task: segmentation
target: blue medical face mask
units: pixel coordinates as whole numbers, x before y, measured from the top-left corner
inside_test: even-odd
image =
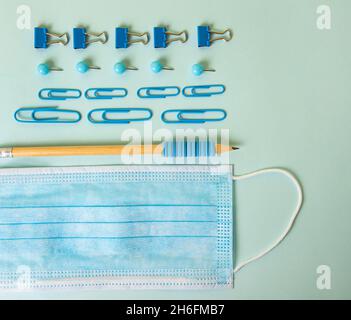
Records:
[[[224,288],[233,286],[233,174],[231,166],[119,166],[113,167],[50,168],[40,169],[13,169],[0,171],[0,289],[88,288],[104,287],[119,288]]]

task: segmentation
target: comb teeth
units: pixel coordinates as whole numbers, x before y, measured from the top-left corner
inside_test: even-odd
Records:
[[[216,146],[215,142],[207,140],[202,141],[181,141],[165,142],[163,145],[163,156],[169,158],[189,158],[212,157],[216,156]]]

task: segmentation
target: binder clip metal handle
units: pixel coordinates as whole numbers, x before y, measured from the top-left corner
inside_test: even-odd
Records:
[[[198,26],[198,47],[210,47],[210,46],[213,42],[222,40],[226,41],[230,41],[233,37],[233,32],[229,29],[227,29],[223,31],[217,31],[211,30],[209,26]],[[213,39],[212,34],[221,35],[220,37],[214,38]]]
[[[68,34],[69,33],[64,33],[60,34],[49,32],[47,28],[41,27],[35,27],[34,30],[34,47],[37,49],[45,49],[49,46],[53,44],[58,44],[67,45],[69,41]]]
[[[175,32],[167,31],[166,27],[154,27],[154,47],[157,48],[166,48],[170,43],[174,42],[179,41],[183,43],[187,42],[188,38],[188,34],[187,31]],[[174,38],[169,39],[169,36],[177,36]]]
[[[116,30],[115,34],[116,38],[116,49],[127,48],[128,48],[130,44],[138,43],[142,43],[146,46],[148,44],[150,40],[150,36],[148,32],[141,33],[135,32],[130,32],[128,28],[122,27],[117,27]],[[132,37],[136,37],[140,39],[130,39]]]
[[[74,49],[86,49],[88,45],[94,43],[99,42],[103,44],[104,44],[108,41],[108,37],[107,32],[96,33],[92,32],[87,33],[85,28],[74,28],[73,30],[74,42]],[[88,38],[93,37],[92,40]]]

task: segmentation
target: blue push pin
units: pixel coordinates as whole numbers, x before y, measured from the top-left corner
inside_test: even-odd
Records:
[[[135,67],[128,66],[128,68],[124,62],[119,62],[115,64],[114,67],[115,72],[120,75],[124,74],[127,70],[131,70],[135,71],[139,70]]]
[[[159,73],[163,70],[174,70],[174,68],[168,67],[166,66],[158,60],[151,63],[151,69],[153,73]]]
[[[207,69],[201,64],[196,64],[192,66],[192,73],[196,76],[200,76],[205,72],[214,72],[217,70],[211,69]]]
[[[37,68],[37,69],[39,73],[39,74],[44,75],[44,76],[49,74],[52,71],[63,71],[63,69],[54,67],[50,67],[47,63],[42,63],[44,64],[39,64]]]
[[[100,70],[101,68],[96,66],[92,66],[87,63],[88,62],[82,61],[80,62],[76,65],[76,67],[77,71],[83,74],[88,72],[91,69]]]

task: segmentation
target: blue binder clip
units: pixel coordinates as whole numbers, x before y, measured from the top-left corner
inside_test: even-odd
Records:
[[[184,97],[210,97],[210,96],[223,94],[225,91],[225,86],[223,85],[199,85],[197,86],[188,86],[183,88],[182,93]]]
[[[20,108],[14,113],[14,117],[17,122],[24,123],[43,123],[48,124],[69,123],[75,123],[79,122],[82,118],[81,113],[77,111],[73,110],[63,109],[58,109],[58,107],[37,107],[33,108]],[[51,117],[38,116],[39,113],[54,113],[62,115],[64,114],[74,116],[71,118],[61,118],[58,116],[49,116]],[[24,114],[29,112],[30,117],[26,117]]]
[[[173,124],[203,124],[207,122],[217,122],[224,121],[227,117],[227,112],[222,109],[178,109],[176,110],[168,110],[162,113],[161,118],[164,123]],[[203,115],[207,113],[218,113],[222,115],[218,117],[199,118],[198,115]],[[174,114],[173,120],[168,118],[169,114]],[[193,115],[193,118],[188,116]]]
[[[90,88],[85,91],[85,95],[86,99],[91,100],[102,100],[106,99],[123,98],[127,96],[128,94],[128,90],[124,88]]]
[[[95,109],[89,112],[88,119],[91,123],[96,124],[128,124],[132,122],[137,122],[146,121],[150,120],[153,116],[153,112],[149,109],[145,108],[102,108],[100,109]],[[111,118],[111,115],[116,114],[128,114],[131,112],[139,112],[146,113],[146,116],[142,117],[128,118],[121,118],[117,119],[115,118]],[[100,115],[99,119],[95,119],[93,116],[97,114]]]
[[[154,27],[154,47],[157,48],[165,48],[171,43],[176,41],[180,41],[184,44],[188,39],[188,35],[186,31],[178,32],[173,32],[167,31],[166,27]],[[176,36],[176,38],[169,39],[169,36]]]
[[[68,37],[68,33],[58,34],[49,32],[47,28],[41,27],[35,27],[34,30],[34,47],[37,49],[44,49],[48,48],[49,45],[54,44],[58,44],[67,45],[69,41]]]
[[[85,28],[75,28],[73,29],[74,43],[74,49],[86,49],[89,44],[97,42],[104,44],[108,41],[108,36],[106,32],[96,33],[87,33]],[[94,37],[93,39],[89,39],[89,37]]]
[[[224,31],[212,31],[209,26],[198,26],[198,47],[210,47],[211,43],[213,42],[221,40],[230,41],[232,38],[232,30],[228,29]],[[221,37],[213,38],[212,39],[212,34],[222,35]]]
[[[78,99],[80,98],[82,94],[80,90],[78,89],[64,89],[48,88],[44,88],[39,91],[38,95],[40,99],[45,100],[59,100],[61,101],[71,99]]]
[[[138,97],[144,99],[149,99],[154,98],[154,99],[158,98],[162,98],[178,96],[180,93],[180,88],[175,86],[169,86],[167,87],[146,87],[140,88],[137,92]]]
[[[115,45],[116,49],[127,48],[128,48],[130,44],[137,43],[142,43],[145,45],[149,43],[150,37],[149,33],[148,32],[140,33],[134,32],[130,32],[128,28],[124,27],[119,27],[115,29],[116,42]],[[140,39],[129,39],[132,37],[137,37]]]

